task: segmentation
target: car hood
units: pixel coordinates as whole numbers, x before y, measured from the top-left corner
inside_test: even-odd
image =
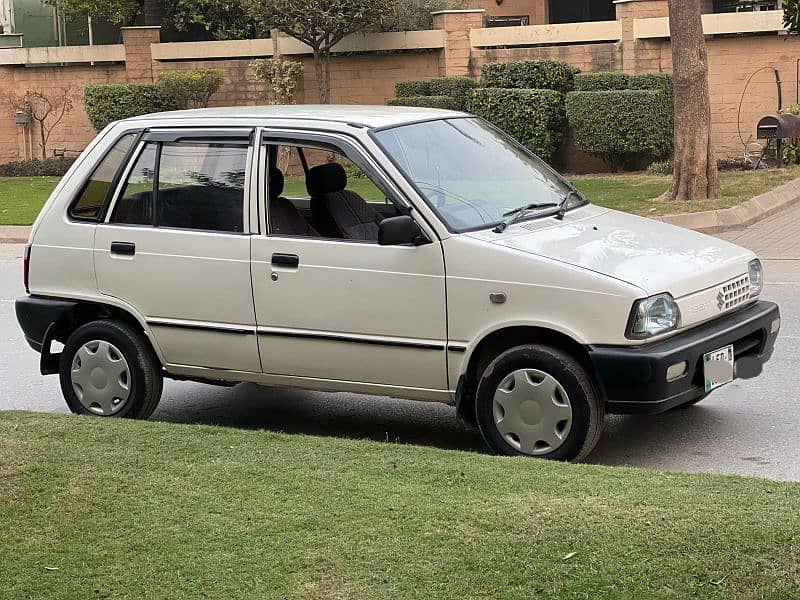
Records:
[[[522,222],[509,227],[504,233],[481,232],[481,236],[494,243],[598,272],[639,287],[649,295],[668,291],[676,298],[713,286],[747,272],[747,262],[754,257],[753,253],[740,247],[716,238],[654,220],[589,205],[569,212],[562,222],[552,217]]]

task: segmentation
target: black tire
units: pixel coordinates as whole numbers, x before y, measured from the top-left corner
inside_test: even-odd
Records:
[[[543,345],[526,345],[513,348],[500,354],[490,363],[480,378],[475,406],[478,427],[489,449],[496,454],[515,456],[531,456],[520,451],[507,442],[498,429],[493,414],[494,395],[498,387],[509,374],[521,369],[535,369],[553,376],[563,388],[567,395],[572,409],[572,424],[569,432],[561,445],[549,453],[536,456],[540,458],[563,461],[580,461],[591,452],[601,435],[605,416],[605,406],[601,396],[587,371],[571,356],[560,349]]]
[[[124,407],[110,416],[145,420],[154,412],[161,398],[163,382],[160,363],[150,345],[141,333],[122,322],[110,320],[100,320],[88,323],[80,327],[70,335],[61,354],[59,372],[62,392],[71,411],[76,414],[99,416],[87,409],[79,400],[72,385],[71,368],[75,355],[84,344],[96,340],[107,341],[119,349],[128,365],[130,373],[130,395]]]

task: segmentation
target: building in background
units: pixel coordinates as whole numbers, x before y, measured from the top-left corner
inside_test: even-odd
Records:
[[[88,19],[80,18],[68,19],[57,9],[39,0],[0,0],[0,47],[47,47],[69,45],[86,45],[90,43]],[[120,39],[120,28],[96,19],[92,25],[92,43],[99,44],[118,43]]]

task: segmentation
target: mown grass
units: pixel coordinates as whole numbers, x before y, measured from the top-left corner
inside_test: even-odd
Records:
[[[800,166],[793,166],[784,170],[746,172],[738,171],[721,172],[720,176],[723,198],[712,201],[677,203],[659,201],[658,197],[668,190],[672,176],[653,176],[641,173],[609,175],[582,175],[569,177],[578,188],[595,204],[614,209],[646,216],[653,216],[686,212],[695,212],[727,208],[737,205],[794,179],[800,177]]]
[[[670,176],[653,176],[640,173],[570,176],[571,180],[594,204],[646,216],[654,216],[684,212],[695,212],[735,206],[751,198],[792,180],[800,176],[800,165],[780,171],[734,172],[722,172],[721,177],[724,198],[715,201],[680,203],[658,202],[658,197],[668,189],[671,180]],[[54,177],[0,177],[0,225],[30,225],[60,178]],[[347,188],[369,200],[380,201],[384,195],[367,179],[351,179]],[[284,192],[287,197],[303,197],[307,195],[304,179],[295,177],[287,177]]]
[[[35,177],[0,177],[0,225],[28,225],[32,224],[48,197],[60,179],[59,177],[47,176],[37,176]]]
[[[782,598],[800,597],[800,485],[731,477],[695,475],[509,459],[419,447],[198,426],[108,420],[24,413],[0,413],[0,591],[3,598],[448,598],[651,598],[655,597]]]

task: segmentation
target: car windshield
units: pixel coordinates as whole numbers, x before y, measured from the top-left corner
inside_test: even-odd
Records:
[[[416,123],[377,131],[374,136],[409,180],[413,182],[450,230],[458,232],[495,226],[516,210],[531,205],[538,205],[519,216],[528,218],[551,214],[566,197],[566,210],[586,202],[580,194],[569,194],[573,188],[542,160],[484,121],[477,118],[453,118]]]

